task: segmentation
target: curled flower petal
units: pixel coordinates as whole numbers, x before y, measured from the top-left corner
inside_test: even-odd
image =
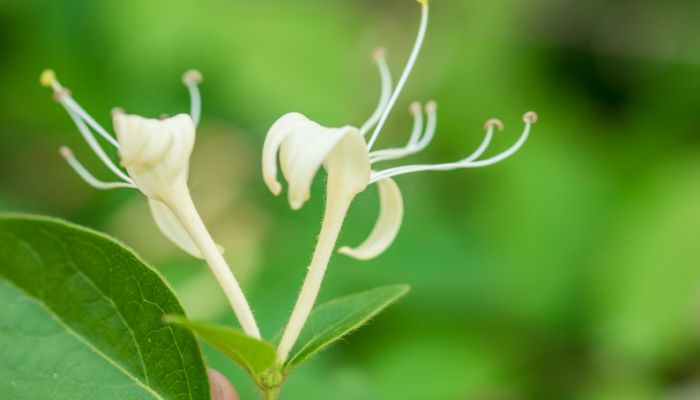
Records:
[[[116,113],[114,117],[115,130],[120,146],[120,153],[122,164],[141,170],[148,170],[157,166],[163,168],[167,174],[178,174],[187,168],[195,139],[195,129],[194,124],[190,116],[186,114],[179,114],[173,117],[162,120],[121,113]]]
[[[157,200],[150,199],[148,200],[152,215],[157,225],[163,234],[176,245],[189,254],[197,258],[203,259],[200,251],[185,228],[180,221],[170,209],[163,203]],[[219,252],[224,253],[223,246],[217,245]]]
[[[289,185],[288,195],[290,206],[294,209],[298,209],[309,199],[311,184],[319,168],[323,165],[328,173],[329,188],[334,187],[354,196],[365,189],[369,181],[370,168],[369,163],[369,155],[363,138],[358,129],[350,126],[338,128],[327,128],[297,113],[291,113],[280,118],[272,127],[268,133],[263,152],[263,176],[272,193],[278,194],[282,187],[277,180],[276,154],[279,154],[279,161],[282,172]]]
[[[368,238],[361,244],[355,248],[351,248],[347,246],[341,247],[338,251],[342,254],[361,260],[368,260],[376,257],[383,253],[391,244],[394,240],[398,232],[402,222],[403,216],[403,202],[401,193],[395,181],[390,178],[378,180],[377,184],[379,189],[380,203],[380,212],[376,223]]]
[[[163,234],[176,245],[189,254],[197,258],[203,258],[200,251],[184,227],[176,217],[174,213],[163,203],[157,200],[150,199],[148,200],[152,215],[157,225]]]
[[[278,119],[269,130],[264,143],[262,155],[262,162],[263,178],[270,191],[275,195],[279,195],[282,189],[281,185],[277,179],[277,173],[278,169],[277,164],[278,152],[281,145],[284,140],[293,130],[293,128],[299,125],[303,125],[307,118],[298,113],[288,113]]]
[[[120,147],[119,151],[122,165],[126,168],[132,178],[141,191],[149,197],[162,201],[170,196],[169,190],[176,181],[186,181],[188,172],[189,162],[195,139],[195,127],[190,115],[182,114],[162,120],[115,112],[113,119],[115,130]]]

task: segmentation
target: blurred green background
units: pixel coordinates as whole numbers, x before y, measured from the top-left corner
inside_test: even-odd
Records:
[[[397,178],[407,203],[404,225],[394,245],[378,259],[363,263],[340,256],[333,257],[320,300],[386,284],[411,283],[410,295],[366,327],[297,371],[284,389],[285,399],[580,399],[700,399],[700,27],[700,3],[695,0],[578,1],[574,0],[433,0],[430,26],[422,56],[379,142],[380,147],[404,144],[411,126],[408,103],[433,99],[439,101],[439,129],[432,146],[409,162],[450,161],[470,153],[482,139],[482,122],[491,117],[503,118],[507,130],[496,137],[492,152],[507,148],[521,131],[521,114],[534,109],[541,116],[527,145],[511,159],[487,169],[418,174]],[[193,318],[235,323],[207,269],[165,240],[153,225],[143,195],[125,189],[101,193],[85,185],[58,156],[57,148],[66,143],[98,178],[111,176],[84,143],[66,113],[37,82],[40,71],[50,66],[83,106],[103,125],[110,126],[109,110],[115,106],[150,117],[187,111],[188,95],[180,80],[184,70],[197,67],[204,74],[202,123],[192,162],[191,185],[195,199],[248,293],[266,337],[270,338],[286,323],[313,247],[323,206],[323,179],[317,179],[311,199],[299,213],[290,211],[284,198],[272,197],[260,177],[260,151],[267,129],[281,114],[297,110],[326,125],[361,124],[375,106],[380,84],[370,57],[374,46],[385,45],[395,78],[404,65],[417,30],[420,8],[411,0],[270,0],[252,1],[224,0],[174,1],[4,0],[0,2],[0,210],[49,214],[105,231],[129,244],[167,275]],[[354,203],[339,244],[357,244],[369,233],[377,212],[377,188],[371,188]],[[237,368],[209,348],[209,364],[229,375],[245,399],[254,398],[254,388]]]

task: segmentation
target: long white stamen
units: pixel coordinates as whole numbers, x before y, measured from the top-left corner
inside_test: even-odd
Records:
[[[525,123],[525,128],[517,142],[504,152],[485,160],[471,162],[472,167],[483,167],[495,164],[509,157],[519,150],[528,138],[531,127],[537,120],[537,115],[533,112],[528,112],[523,116],[523,120]]]
[[[410,111],[414,118],[414,122],[411,134],[409,140],[406,145],[402,147],[377,150],[370,153],[370,162],[372,163],[386,160],[399,158],[403,156],[403,154],[414,147],[420,138],[423,128],[423,119],[422,108],[419,102],[415,102],[411,104]]]
[[[68,113],[78,128],[83,137],[91,148],[105,165],[120,178],[133,185],[132,179],[118,168],[105,152],[99,144],[89,128],[81,118],[71,109],[67,109]]]
[[[119,148],[119,145],[115,138],[113,137],[103,128],[70,96],[70,92],[59,83],[53,70],[48,69],[43,71],[40,77],[40,83],[46,87],[51,87],[54,92],[56,100],[70,113],[71,111],[79,116],[85,121],[106,140],[116,148]]]
[[[198,85],[202,82],[202,74],[198,70],[190,69],[183,76],[183,82],[188,89],[191,101],[190,114],[195,126],[198,126],[201,114],[201,97]]]
[[[368,142],[368,149],[370,151],[386,121],[391,110],[395,104],[407,80],[419,54],[422,44],[424,40],[428,22],[428,0],[418,0],[422,5],[422,14],[421,21],[417,38],[407,64],[392,95],[388,105],[384,110],[383,114],[370,139]]]
[[[116,139],[113,137],[99,124],[71,97],[69,95],[58,101],[67,109],[72,111],[76,114],[94,129],[101,136],[109,142],[116,148],[119,148],[119,145]]]
[[[487,121],[484,125],[487,131],[483,140],[479,147],[474,151],[471,155],[464,159],[466,163],[466,161],[473,161],[479,158],[487,149],[492,139],[495,126],[500,130],[498,131],[503,131],[504,127],[503,123],[499,120],[494,118]]]
[[[427,122],[426,129],[424,133],[421,137],[416,146],[416,151],[421,151],[427,147],[434,137],[437,125],[437,104],[433,101],[431,101],[426,104],[425,109],[427,116]]]
[[[99,180],[92,175],[87,170],[74,156],[72,151],[68,147],[62,146],[59,151],[61,155],[78,175],[87,183],[91,186],[97,189],[104,190],[119,188],[136,188],[136,186],[130,183],[124,182],[104,182]]]
[[[370,157],[371,163],[402,158],[419,152],[427,147],[434,137],[437,125],[437,106],[435,102],[431,101],[426,105],[425,109],[427,116],[427,123],[425,131],[422,135],[415,134],[415,130],[412,134],[408,144],[404,147],[399,149],[389,149],[387,153],[381,153],[381,151],[373,152]]]
[[[421,136],[423,128],[423,118],[422,107],[419,102],[415,102],[410,105],[410,111],[414,118],[414,126],[411,135],[409,139],[408,146],[413,146],[417,144]]]
[[[488,132],[486,137],[477,151],[468,157],[459,161],[450,163],[418,165],[412,165],[392,168],[379,172],[373,173],[370,179],[371,184],[381,179],[409,173],[424,171],[443,171],[466,168],[477,168],[489,166],[499,162],[509,157],[519,150],[528,138],[531,127],[537,120],[537,115],[533,112],[528,112],[522,117],[525,123],[525,127],[519,139],[508,149],[494,156],[484,160],[474,161],[488,146],[490,139]],[[493,123],[488,126],[491,132],[496,123]]]
[[[391,73],[385,58],[385,50],[382,48],[377,48],[374,53],[374,58],[379,70],[381,82],[381,92],[378,104],[375,110],[368,120],[364,123],[360,129],[361,134],[364,135],[377,123],[388,103],[391,95],[392,87],[392,82]]]

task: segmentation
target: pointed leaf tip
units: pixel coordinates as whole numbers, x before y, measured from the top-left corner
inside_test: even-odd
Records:
[[[285,365],[285,369],[289,371],[338,340],[362,326],[390,305],[396,302],[410,290],[410,285],[390,285],[369,290],[332,300],[317,307],[313,310],[301,335],[292,356]]]

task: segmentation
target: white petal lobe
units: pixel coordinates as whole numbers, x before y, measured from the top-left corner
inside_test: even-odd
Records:
[[[183,250],[189,254],[197,258],[202,258],[201,253],[184,227],[168,207],[160,201],[149,199],[149,205],[154,219],[157,225],[166,237]]]
[[[189,167],[189,159],[195,142],[195,127],[189,115],[181,114],[162,120],[118,113],[114,117],[114,127],[120,147],[119,151],[122,165],[126,167],[129,174],[140,190],[150,198],[165,201],[171,195],[170,190],[174,183],[178,181],[186,181]]]
[[[395,182],[389,178],[378,180],[377,184],[379,189],[380,203],[380,211],[378,219],[372,231],[367,239],[360,245],[355,248],[351,248],[346,246],[339,248],[339,253],[361,260],[367,260],[375,258],[380,255],[391,245],[399,231],[403,217],[403,202],[400,190]]]
[[[262,157],[262,161],[263,179],[270,190],[274,195],[278,195],[281,191],[281,185],[277,178],[277,174],[278,170],[277,165],[278,152],[282,143],[294,130],[298,126],[308,120],[304,116],[298,113],[288,113],[278,119],[269,130],[264,143]]]
[[[277,179],[277,157],[283,174],[289,185],[288,198],[290,205],[293,209],[300,209],[310,196],[310,188],[313,180],[321,166],[326,167],[329,186],[355,194],[365,190],[369,180],[369,157],[364,140],[358,129],[350,126],[335,128],[325,127],[297,113],[290,113],[280,118],[268,132],[263,151],[263,177],[270,190],[276,195],[280,192],[281,186]]]

